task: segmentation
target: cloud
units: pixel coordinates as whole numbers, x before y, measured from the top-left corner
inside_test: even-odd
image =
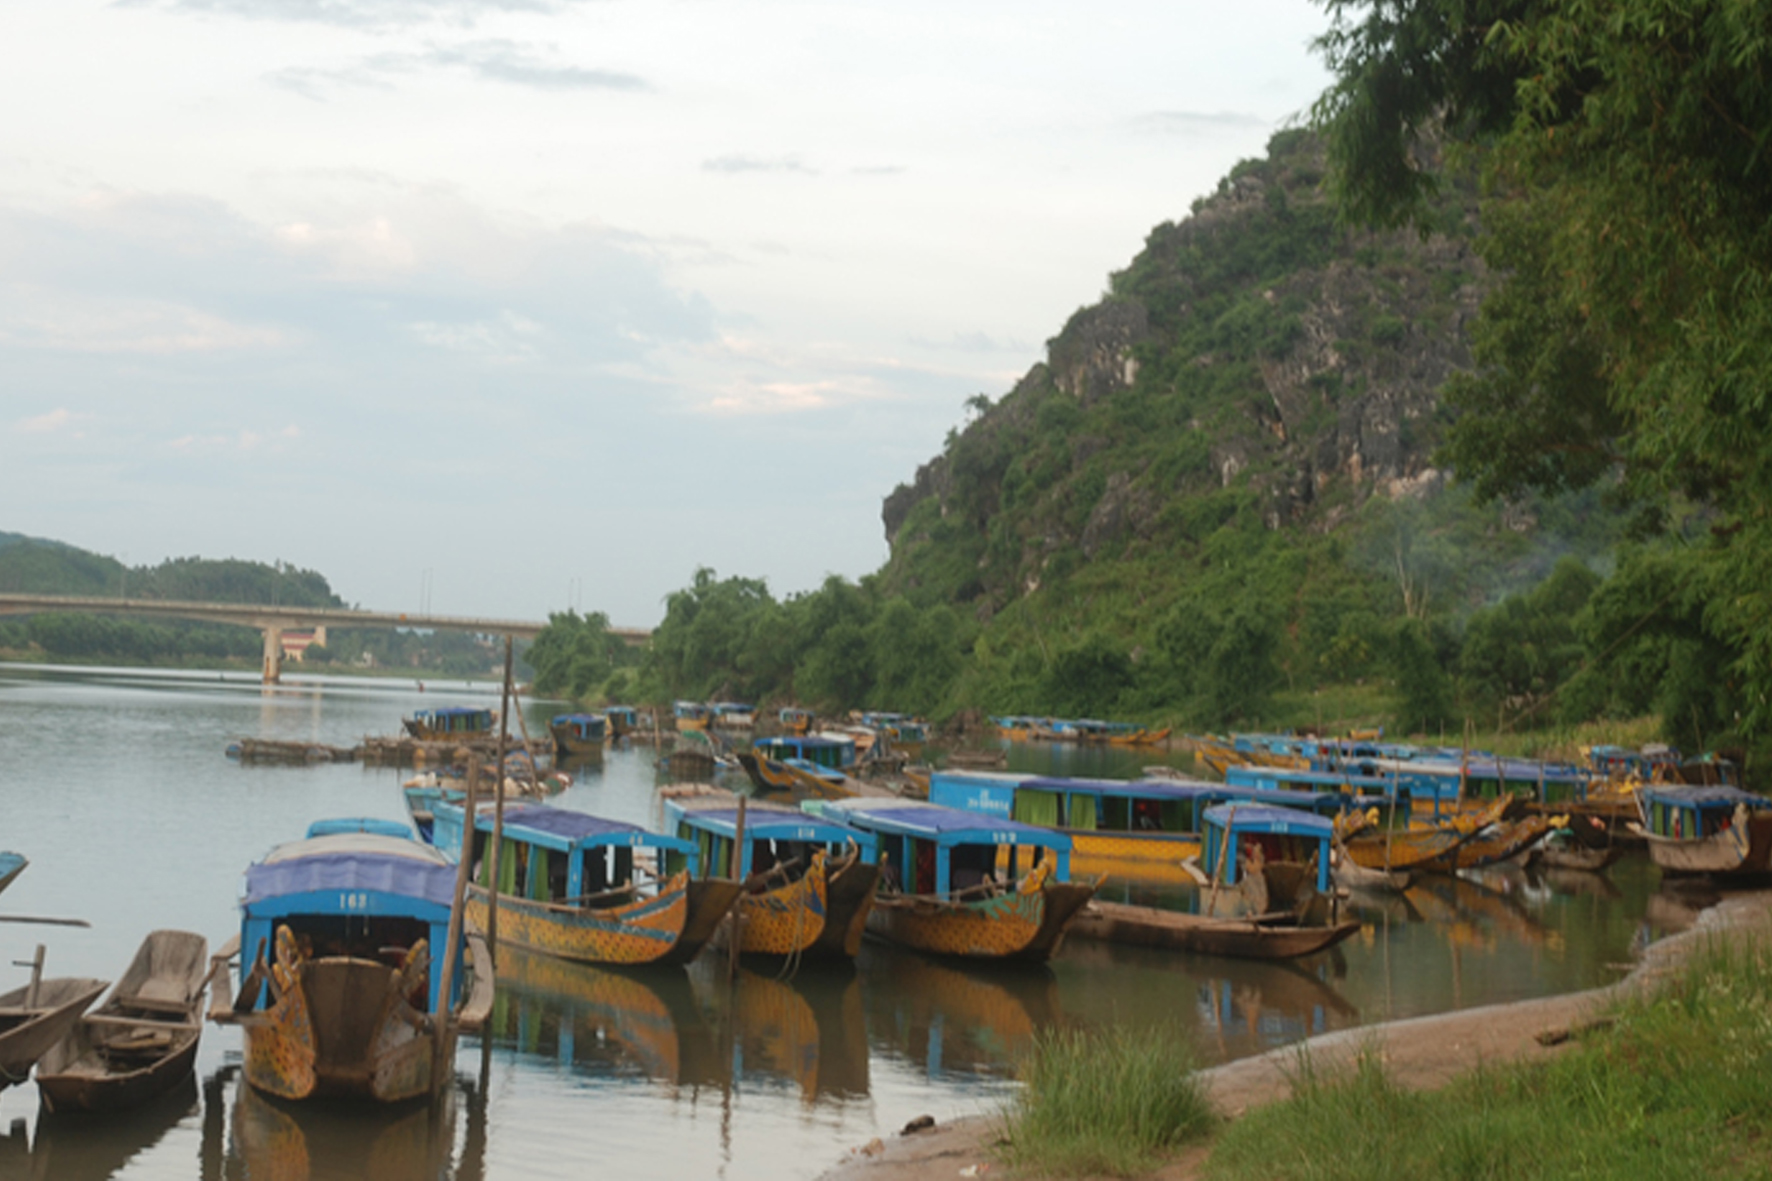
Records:
[[[1027,354],[1033,350],[1026,342],[1011,340],[1000,340],[982,332],[975,332],[957,333],[946,339],[912,338],[908,342],[917,347],[933,350],[979,354],[986,353],[1008,353]]]
[[[714,313],[706,299],[673,286],[662,253],[644,238],[585,223],[554,227],[507,223],[437,187],[390,188],[380,185],[336,195],[301,220],[268,227],[217,203],[178,196],[106,193],[45,212],[0,205],[0,386],[6,385],[5,353],[252,355],[281,351],[312,371],[374,364],[434,366],[440,354],[493,366],[528,360],[582,370],[655,365],[654,352],[665,343],[713,339]]]
[[[77,415],[62,407],[43,414],[18,420],[13,427],[18,433],[35,434],[58,432],[81,420],[88,419],[91,415]]]
[[[535,47],[503,39],[487,39],[451,45],[432,45],[419,52],[385,53],[368,56],[339,68],[293,67],[265,75],[270,84],[318,101],[326,97],[327,90],[344,87],[363,89],[392,90],[398,78],[436,69],[463,72],[478,80],[547,91],[612,91],[641,92],[653,89],[643,77],[627,72],[556,63],[543,56]]]
[[[188,434],[169,440],[166,445],[171,451],[187,454],[218,453],[250,453],[262,451],[283,452],[302,437],[302,431],[292,424],[282,428],[266,432],[250,428],[241,428],[228,433]]]
[[[907,167],[900,165],[879,165],[875,166],[857,166],[850,170],[852,174],[860,176],[893,176],[904,175],[909,171]]]
[[[1191,136],[1209,132],[1263,129],[1271,127],[1274,121],[1243,112],[1216,112],[1160,111],[1139,115],[1129,121],[1133,130],[1142,134]]]
[[[735,174],[759,172],[792,173],[817,176],[816,170],[807,166],[796,156],[786,156],[774,158],[763,158],[744,155],[728,155],[705,160],[701,166],[704,171],[716,173]]]
[[[363,28],[384,28],[436,22],[468,25],[483,16],[506,13],[551,13],[563,11],[579,0],[121,0],[121,6],[151,8],[195,14]]]

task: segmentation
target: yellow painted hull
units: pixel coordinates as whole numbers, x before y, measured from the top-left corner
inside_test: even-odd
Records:
[[[739,896],[739,884],[725,879],[691,880],[687,872],[681,872],[662,882],[656,896],[617,907],[591,909],[499,895],[499,941],[570,960],[592,964],[637,965],[661,962],[686,962],[694,957]],[[471,886],[467,907],[468,922],[484,931],[489,918],[488,892],[478,884]]]
[[[824,931],[827,913],[825,861],[821,853],[805,874],[798,880],[776,889],[756,894],[747,893],[741,896],[737,909],[741,920],[739,950],[745,953],[787,956],[804,952],[820,938]]]

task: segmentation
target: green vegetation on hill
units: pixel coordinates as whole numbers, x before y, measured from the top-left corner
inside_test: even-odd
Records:
[[[279,562],[269,564],[233,559],[179,558],[132,568],[110,558],[60,543],[0,532],[0,592],[154,600],[320,607],[347,607],[321,574]],[[199,621],[159,620],[62,612],[0,618],[0,651],[61,661],[161,665],[213,664],[257,666],[262,654],[262,637],[255,628]],[[305,655],[308,662],[323,668],[364,667],[409,669],[429,675],[484,676],[496,667],[500,654],[477,637],[455,633],[424,633],[383,629],[334,629],[325,647],[312,646]]]

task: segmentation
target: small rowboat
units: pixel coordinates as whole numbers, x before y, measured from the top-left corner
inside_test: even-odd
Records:
[[[1300,923],[1294,910],[1247,918],[1218,918],[1133,905],[1095,901],[1084,907],[1071,924],[1071,937],[1230,957],[1269,960],[1291,959],[1314,954],[1342,942],[1360,929],[1359,921],[1346,921],[1323,925]]]
[[[78,1019],[109,985],[108,981],[84,978],[41,978],[41,957],[39,953],[30,984],[0,996],[0,1089],[26,1080],[35,1062],[65,1037]]]
[[[80,1020],[38,1063],[37,1081],[43,1106],[48,1111],[117,1111],[141,1105],[190,1077],[201,1033],[201,1006],[208,977],[207,942],[200,934],[162,929],[147,936],[119,983],[100,1007]]]

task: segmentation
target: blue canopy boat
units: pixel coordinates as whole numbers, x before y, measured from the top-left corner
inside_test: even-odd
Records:
[[[1096,884],[1071,882],[1069,868],[1070,838],[1053,830],[929,803],[896,799],[848,799],[803,805],[877,837],[882,868],[881,890],[867,922],[870,932],[924,952],[986,959],[1043,961],[1055,953],[1072,918],[1095,892]]]
[[[742,841],[733,875],[745,884],[738,905],[741,952],[824,958],[853,958],[857,952],[879,881],[876,837],[832,818],[751,799],[744,808]],[[666,795],[666,819],[675,835],[696,843],[705,874],[732,867],[740,822],[737,798],[721,793]],[[666,854],[667,865],[675,864],[676,854]]]
[[[608,728],[608,722],[605,714],[580,712],[556,715],[550,719],[550,732],[554,740],[556,753],[562,756],[573,755],[598,754],[602,752]]]
[[[1329,893],[1334,824],[1329,819],[1297,810],[1258,803],[1230,802],[1209,807],[1204,814],[1205,827],[1204,868],[1215,884],[1222,886],[1242,886],[1254,899],[1253,909],[1260,913],[1275,907],[1288,907],[1309,900],[1311,890],[1320,895]],[[1252,881],[1258,871],[1264,880],[1259,883]]]
[[[845,772],[857,762],[857,745],[851,737],[819,733],[815,735],[779,735],[756,739],[751,750],[735,752],[737,761],[760,792],[809,791],[824,797],[839,797],[853,793],[848,787],[849,777]]]
[[[404,719],[404,727],[413,738],[423,741],[459,741],[494,736],[496,716],[490,708],[470,707],[442,707],[437,709],[416,711],[412,718]]]
[[[435,1094],[451,1074],[456,1034],[483,1023],[492,1001],[491,961],[481,944],[469,960],[467,936],[450,943],[457,870],[440,852],[409,838],[390,834],[401,827],[385,821],[353,820],[315,824],[315,835],[277,847],[246,871],[241,904],[241,984],[233,1010],[212,1010],[212,1018],[244,1026],[244,1077],[256,1089],[290,1100],[334,1097],[393,1102]],[[445,975],[450,978],[450,996],[441,996]]]
[[[1122,780],[1040,776],[997,772],[937,772],[931,776],[930,802],[1039,825],[1065,833],[1072,841],[1072,870],[1079,875],[1104,875],[1118,880],[1185,885],[1198,880],[1191,864],[1200,857],[1205,810],[1230,800],[1282,806],[1334,817],[1355,801],[1335,790],[1304,791],[1165,778]]]
[[[562,958],[595,964],[685,963],[694,958],[738,898],[740,883],[725,878],[699,875],[701,850],[690,840],[653,832],[641,826],[542,804],[506,805],[498,868],[499,940]],[[474,872],[467,903],[467,919],[484,930],[494,887],[490,848],[496,818],[491,808],[481,808],[475,817]],[[442,799],[433,805],[435,841],[447,850],[462,848],[463,805]]]
[[[1644,785],[1637,793],[1642,823],[1633,823],[1630,829],[1646,838],[1652,860],[1667,874],[1706,874],[1725,877],[1759,875],[1772,870],[1772,800],[1731,786]]]

